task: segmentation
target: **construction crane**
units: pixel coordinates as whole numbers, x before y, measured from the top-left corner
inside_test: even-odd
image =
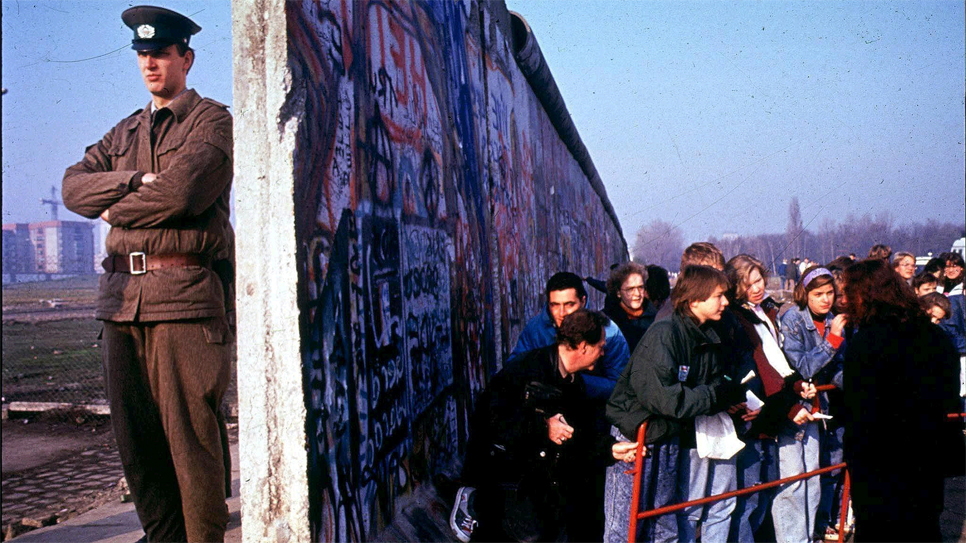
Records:
[[[41,198],[40,201],[42,205],[50,205],[52,214],[52,220],[58,220],[58,209],[60,205],[63,205],[63,203],[57,200],[56,195],[57,197],[56,187],[51,185],[51,199]]]

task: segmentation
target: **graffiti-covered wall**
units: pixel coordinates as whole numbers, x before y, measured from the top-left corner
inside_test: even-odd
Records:
[[[588,164],[574,159],[573,144],[560,139],[559,120],[551,117],[516,62],[511,16],[501,2],[450,1],[324,0],[286,4],[289,89],[278,123],[295,129],[293,163],[298,303],[306,405],[310,523],[316,540],[369,540],[390,522],[397,499],[460,464],[472,401],[509,352],[526,321],[541,308],[543,283],[556,270],[603,276],[611,263],[626,260],[626,245],[603,191],[588,179]]]

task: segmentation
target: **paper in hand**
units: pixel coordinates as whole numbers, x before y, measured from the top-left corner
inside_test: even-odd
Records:
[[[751,370],[741,379],[740,384],[745,384],[755,377],[756,375],[754,370]]]
[[[760,399],[750,390],[746,390],[746,406],[748,411],[755,411],[760,409],[764,406],[764,402]]]
[[[833,416],[821,413],[813,413],[812,416],[815,419],[829,420],[833,418]]]

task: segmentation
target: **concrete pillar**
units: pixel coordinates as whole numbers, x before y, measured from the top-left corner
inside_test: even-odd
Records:
[[[294,119],[278,124],[291,79],[287,66],[287,35],[284,0],[246,0],[233,2],[234,78],[235,186],[238,341],[239,444],[244,541],[306,542],[310,540],[304,398],[300,351],[299,312],[296,299],[297,279],[292,163],[295,147]]]

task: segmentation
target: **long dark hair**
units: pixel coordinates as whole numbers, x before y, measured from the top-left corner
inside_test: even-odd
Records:
[[[898,275],[887,261],[876,258],[870,258],[856,263],[845,270],[843,276],[845,283],[844,289],[850,320],[860,326],[879,321],[907,322],[925,319],[920,308],[918,300],[912,288]]]

